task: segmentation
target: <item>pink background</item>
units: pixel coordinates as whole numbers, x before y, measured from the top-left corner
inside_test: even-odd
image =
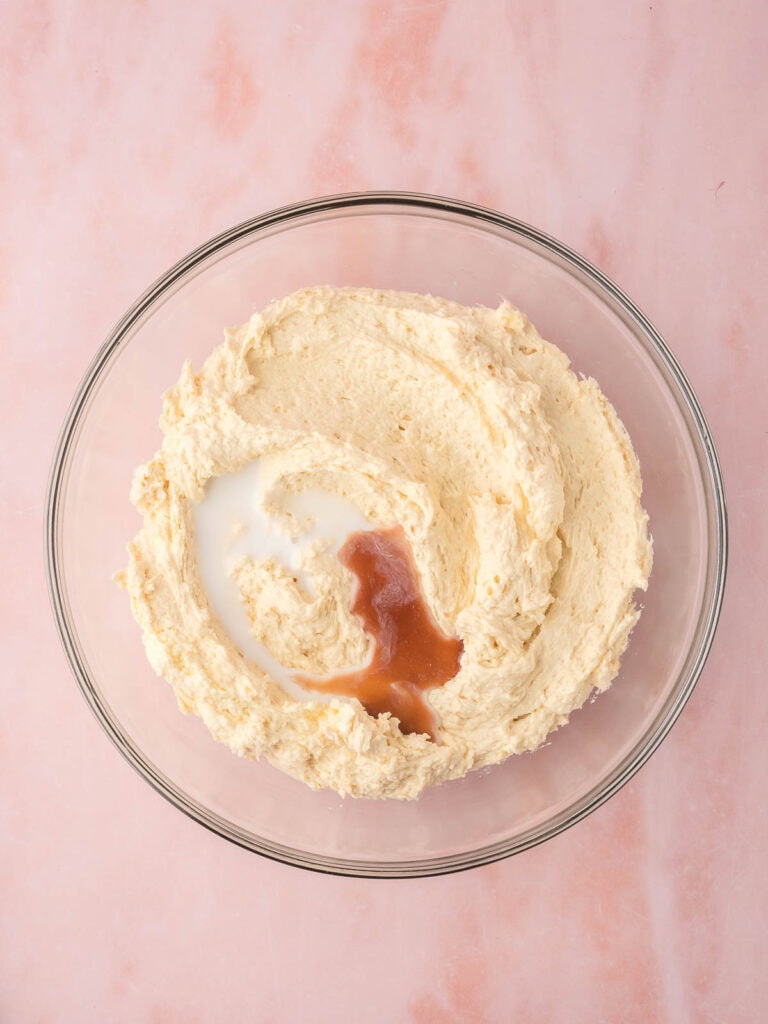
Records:
[[[322,1022],[693,1021],[764,1020],[768,986],[758,955],[767,931],[768,768],[765,605],[768,328],[766,303],[768,15],[762,2],[552,2],[226,3],[16,3],[3,4],[0,70],[0,267],[3,704],[0,726],[0,1017],[3,1022]],[[80,698],[51,623],[43,571],[43,499],[52,448],[72,392],[99,342],[143,287],[198,242],[244,218],[305,196],[367,188],[400,188],[447,194],[492,205],[563,239],[615,277],[664,332],[703,402],[724,464],[732,539],[729,585],[718,638],[698,689],[673,732],[642,772],[601,810],[566,834],[510,861],[453,877],[386,883],[316,876],[262,860],[209,834],[158,797],[118,756]]]

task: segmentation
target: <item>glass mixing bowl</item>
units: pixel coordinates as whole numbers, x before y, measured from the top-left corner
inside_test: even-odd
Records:
[[[658,332],[624,294],[595,267],[557,241],[500,213],[445,199],[411,194],[375,193],[323,198],[268,213],[223,233],[191,253],[154,284],[125,315],[100,349],[77,391],[55,451],[47,503],[47,560],[52,606],[65,650],[85,698],[116,747],[151,785],[192,818],[234,843],[289,864],[339,874],[391,877],[438,874],[491,862],[547,840],[584,817],[616,792],[645,762],[675,721],[694,687],[713,639],[724,586],[727,535],[722,482],[710,434],[692,389]],[[541,749],[428,791],[416,802],[356,800],[310,789],[263,762],[239,759],[213,740],[199,719],[179,713],[171,688],[150,669],[127,597],[111,580],[140,521],[127,496],[133,470],[159,447],[160,394],[176,380],[185,359],[198,365],[222,337],[222,327],[238,325],[273,298],[316,284],[402,289],[493,307],[506,298],[527,313],[543,335],[568,353],[576,371],[596,378],[628,429],[640,460],[655,551],[654,568],[641,617],[612,688],[581,710]]]

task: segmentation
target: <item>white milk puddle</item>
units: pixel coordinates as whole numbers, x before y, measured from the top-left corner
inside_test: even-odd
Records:
[[[237,585],[230,571],[241,557],[250,556],[259,559],[274,558],[293,571],[304,585],[310,588],[309,580],[297,565],[299,551],[311,542],[320,539],[329,541],[334,552],[338,550],[350,534],[372,528],[355,505],[327,492],[312,488],[289,497],[281,504],[285,511],[292,513],[301,532],[295,541],[290,539],[279,522],[263,510],[264,491],[260,478],[261,463],[256,459],[240,471],[213,479],[207,485],[204,500],[192,508],[200,576],[213,612],[244,656],[264,670],[293,697],[304,700],[332,700],[332,694],[306,691],[293,682],[291,674],[253,637]]]

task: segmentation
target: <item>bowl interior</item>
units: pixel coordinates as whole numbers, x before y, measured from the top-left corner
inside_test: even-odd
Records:
[[[394,203],[314,210],[240,233],[176,274],[105,348],[66,433],[53,509],[54,594],[58,594],[72,659],[86,693],[113,737],[150,780],[195,817],[236,841],[291,862],[353,873],[423,873],[476,863],[523,847],[565,826],[616,788],[660,737],[683,702],[697,672],[716,600],[718,524],[709,457],[674,370],[619,299],[596,283],[595,276],[540,238],[463,212]],[[171,690],[149,667],[126,597],[111,581],[140,522],[127,497],[133,469],[158,448],[160,395],[176,378],[185,359],[198,365],[221,339],[222,327],[237,325],[273,298],[315,284],[371,286],[430,293],[466,303],[495,306],[504,297],[525,311],[543,335],[568,353],[577,372],[596,378],[628,429],[640,459],[656,561],[641,616],[613,688],[581,710],[542,749],[430,791],[414,803],[360,801],[312,791],[264,763],[238,759],[211,738],[199,720],[179,714]]]

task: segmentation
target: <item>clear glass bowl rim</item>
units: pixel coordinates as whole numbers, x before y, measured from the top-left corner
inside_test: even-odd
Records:
[[[491,209],[449,198],[412,192],[374,191],[333,195],[291,204],[240,223],[199,246],[157,279],[132,305],[103,342],[79,384],[59,434],[50,471],[46,497],[45,534],[47,584],[56,627],[72,671],[86,701],[108,737],[137,772],[160,794],[198,823],[235,844],[273,860],[314,871],[336,875],[385,878],[420,877],[450,873],[497,861],[542,843],[582,820],[615,794],[638,772],[668,733],[690,697],[702,671],[712,645],[722,605],[726,577],[728,542],[727,515],[722,476],[711,433],[689,381],[659,332],[629,297],[612,281],[585,258],[556,239],[523,222]],[[703,625],[695,658],[684,678],[677,680],[669,708],[620,767],[553,822],[547,822],[519,836],[475,850],[437,858],[386,862],[359,861],[328,857],[270,842],[232,824],[191,798],[144,757],[114,717],[90,675],[74,629],[60,567],[61,538],[59,505],[82,421],[104,371],[118,347],[144,315],[190,272],[232,243],[319,214],[339,214],[367,209],[371,212],[412,213],[463,218],[479,227],[501,228],[513,236],[531,241],[585,276],[595,292],[608,294],[651,348],[655,350],[678,387],[681,400],[695,426],[697,441],[701,449],[708,514],[714,523],[713,581],[699,620]]]

